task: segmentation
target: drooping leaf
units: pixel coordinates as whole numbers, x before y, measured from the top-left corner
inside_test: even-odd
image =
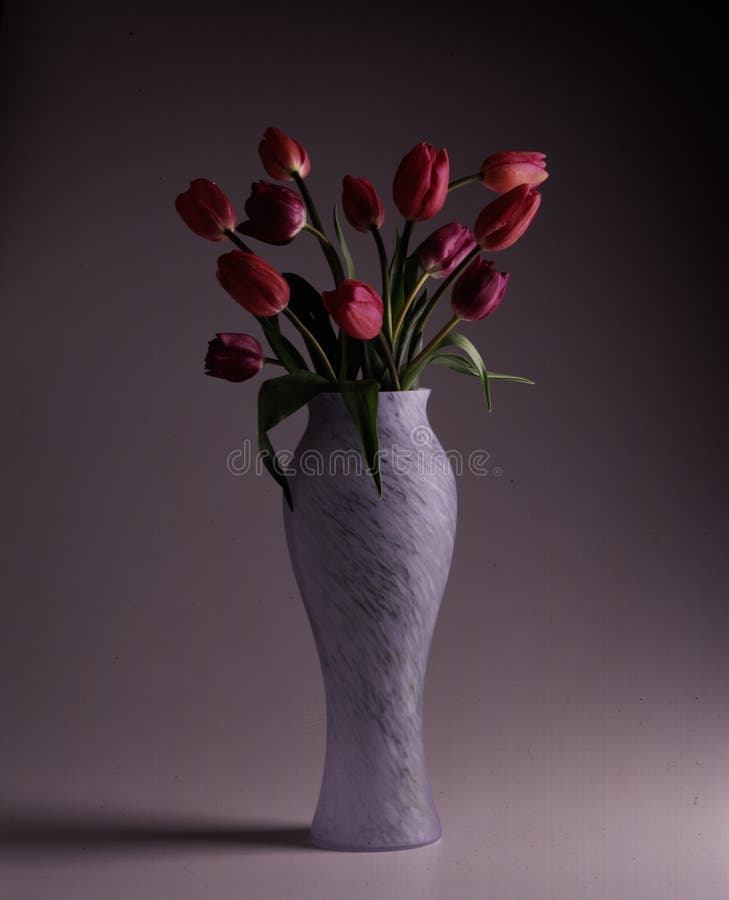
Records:
[[[379,382],[372,380],[342,382],[340,386],[343,398],[355,425],[360,445],[362,456],[373,479],[379,496],[383,495],[379,457],[379,445],[377,421],[379,391],[380,387]]]
[[[462,374],[478,377],[478,372],[470,361],[464,357],[454,354],[443,353],[435,355],[431,360],[431,364],[446,367]]]
[[[334,224],[336,236],[345,261],[347,276],[350,279],[355,278],[355,266],[339,221],[337,206],[335,203],[333,212]]]
[[[304,358],[295,346],[281,333],[278,315],[269,317],[257,317],[266,338],[275,354],[290,372],[307,371],[308,367]]]
[[[464,351],[469,358],[477,372],[483,387],[487,407],[491,412],[492,406],[488,372],[480,353],[473,343],[463,335],[456,332],[450,332],[440,346],[455,346]]]
[[[303,406],[318,393],[331,389],[331,383],[325,378],[309,371],[297,371],[290,374],[277,377],[263,382],[260,388],[258,398],[258,416],[259,450],[263,464],[272,476],[282,488],[289,506],[293,511],[293,501],[286,476],[279,466],[268,432],[274,427]]]
[[[488,374],[489,380],[502,380],[533,385],[536,383],[532,380],[524,377],[511,375],[502,373],[497,373],[489,371]]]
[[[290,292],[289,306],[292,311],[309,330],[320,345],[335,368],[338,364],[339,350],[336,336],[329,315],[324,307],[321,295],[307,280],[294,273],[282,273],[289,286]],[[326,371],[318,354],[309,340],[304,338],[315,370],[320,374],[325,375]]]

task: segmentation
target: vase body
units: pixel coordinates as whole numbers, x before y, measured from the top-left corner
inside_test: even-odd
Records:
[[[455,481],[448,459],[429,425],[425,411],[429,391],[380,392],[378,418],[383,493],[380,498],[359,454],[355,429],[340,393],[320,394],[309,403],[309,423],[295,453],[290,479],[294,511],[284,502],[285,529],[293,568],[316,642],[325,688],[327,719],[326,753],[322,785],[310,835],[316,845],[343,850],[390,850],[421,846],[439,839],[441,832],[426,766],[423,738],[423,692],[428,652],[451,561],[455,533],[457,504]]]

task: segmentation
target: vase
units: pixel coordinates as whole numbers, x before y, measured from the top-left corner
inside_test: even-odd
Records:
[[[451,562],[455,532],[457,504],[455,480],[446,455],[428,423],[426,408],[429,390],[379,393],[378,423],[382,485],[381,499],[358,449],[357,433],[340,393],[323,393],[310,400],[308,425],[295,452],[290,477],[293,511],[284,501],[284,522],[290,557],[317,648],[325,688],[327,732],[324,769],[318,803],[311,827],[311,842],[320,847],[353,851],[395,850],[421,846],[437,841],[442,833],[426,766],[423,738],[423,693],[428,653]]]

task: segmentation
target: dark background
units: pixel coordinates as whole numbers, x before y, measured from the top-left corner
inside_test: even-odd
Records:
[[[0,26],[2,111],[2,549],[0,625],[0,897],[4,900],[169,898],[338,898],[704,900],[729,896],[729,685],[727,593],[724,150],[719,142],[718,47],[709,21],[635,6],[603,15],[453,3],[429,13],[421,5],[217,4],[52,4],[6,1]],[[386,200],[388,241],[396,223],[389,186],[399,158],[419,139],[449,148],[454,177],[474,171],[488,152],[508,148],[544,150],[550,164],[542,208],[527,236],[497,259],[513,278],[499,313],[467,329],[492,368],[534,377],[537,386],[496,385],[494,413],[487,415],[476,384],[447,371],[428,372],[431,422],[446,448],[489,451],[490,475],[459,480],[459,529],[453,568],[431,654],[426,701],[426,745],[445,838],[427,851],[372,856],[323,853],[300,846],[316,801],[323,756],[323,699],[315,651],[286,556],[278,489],[269,479],[229,474],[226,455],[255,437],[256,384],[232,385],[202,377],[206,344],[216,331],[249,329],[253,324],[214,282],[215,257],[226,248],[196,239],[176,217],[173,200],[194,176],[214,178],[241,209],[251,181],[262,177],[256,143],[270,123],[301,139],[313,159],[309,186],[326,212],[338,196],[342,174],[368,175]],[[264,254],[321,285],[327,274],[310,235]],[[458,191],[433,225],[457,219],[470,224],[490,196],[477,185]],[[376,259],[369,238],[347,231],[363,276],[377,279]],[[304,414],[278,429],[277,446],[294,448]]]

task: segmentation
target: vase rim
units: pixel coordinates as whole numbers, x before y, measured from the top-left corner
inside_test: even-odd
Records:
[[[384,390],[378,391],[378,395],[385,395],[389,396],[402,395],[426,395],[431,393],[432,388],[416,388],[418,389],[384,391]],[[342,396],[342,392],[338,390],[326,390],[314,395],[317,397],[331,395],[338,396]]]

